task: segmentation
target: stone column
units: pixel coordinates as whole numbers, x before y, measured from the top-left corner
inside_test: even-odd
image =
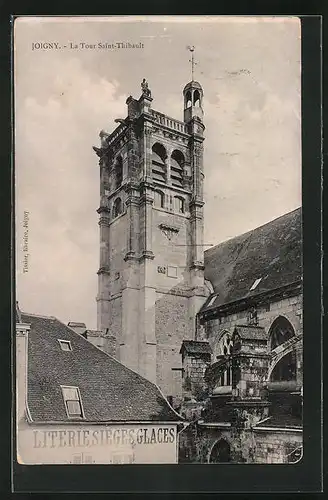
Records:
[[[131,183],[126,187],[127,195],[126,203],[127,207],[128,229],[127,234],[127,252],[124,258],[126,262],[123,274],[122,287],[122,335],[120,343],[120,361],[125,365],[137,372],[139,371],[139,335],[138,331],[139,325],[139,246],[139,199],[140,195],[139,191],[135,185]]]
[[[97,210],[100,215],[99,221],[100,233],[100,266],[98,272],[98,285],[97,306],[97,329],[105,332],[109,326],[110,321],[109,314],[110,284],[110,270],[109,247],[109,239],[110,241],[109,232],[110,231],[109,224],[109,213],[104,211],[101,208]]]
[[[155,313],[156,291],[153,260],[154,256],[152,249],[152,239],[153,221],[152,217],[153,211],[153,186],[145,181],[142,185],[142,194],[140,200],[140,265],[139,269],[140,275],[139,312],[139,373],[152,382],[156,383],[156,346],[155,323]]]
[[[204,230],[203,207],[204,206],[203,195],[203,148],[202,144],[203,138],[197,135],[194,130],[191,147],[192,184],[192,195],[190,205],[190,233],[191,237],[190,256],[190,281],[192,292],[189,302],[189,314],[191,322],[191,328],[192,338],[196,338],[196,317],[208,294],[204,285],[204,242],[203,238]]]
[[[152,128],[150,124],[146,122],[144,125],[143,140],[143,177],[146,182],[151,182],[152,179],[151,174],[151,153],[152,155],[151,142]]]
[[[99,215],[100,241],[100,263],[98,273],[98,294],[96,299],[97,301],[97,329],[105,332],[109,326],[109,309],[110,287],[110,210],[108,204],[108,198],[106,192],[109,188],[108,183],[108,169],[105,161],[100,161],[100,206],[97,211]]]
[[[127,147],[128,163],[128,177],[129,181],[134,182],[138,182],[139,172],[139,145],[134,126],[131,124],[127,131],[128,143]]]
[[[127,245],[127,252],[124,260],[137,257],[139,250],[139,244],[138,237],[140,232],[139,223],[139,218],[140,192],[137,186],[131,183],[126,187],[127,197],[126,201],[127,213],[128,224]]]
[[[143,182],[142,190],[143,190],[142,194],[140,198],[140,249],[141,257],[153,258],[152,246],[152,242],[153,206],[154,199],[153,198],[153,187]]]

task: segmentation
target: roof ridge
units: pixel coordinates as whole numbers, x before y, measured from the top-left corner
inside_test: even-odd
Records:
[[[60,321],[54,316],[49,316],[32,313],[30,313],[23,311],[21,311],[22,316],[23,315],[35,317],[45,319],[54,319]]]
[[[183,342],[197,342],[204,343],[204,342],[208,343],[208,341],[207,340],[203,340],[187,339],[183,339]]]
[[[274,218],[262,224],[261,225],[247,231],[226,239],[220,242],[216,245],[209,248],[204,251],[205,254],[210,251],[215,249],[224,244],[232,241],[240,237],[253,233],[258,230],[282,218],[292,214],[293,213],[299,211],[301,211],[302,207],[303,206],[300,206],[295,209],[291,211]]]
[[[241,327],[247,328],[251,328],[266,329],[262,326],[258,325],[252,325],[240,324],[236,324],[235,326],[236,328]]]

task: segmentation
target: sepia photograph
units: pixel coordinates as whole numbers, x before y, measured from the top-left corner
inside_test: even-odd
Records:
[[[16,304],[14,336],[16,375],[16,456],[18,464],[296,464],[303,457],[303,325],[301,95],[301,19],[291,16],[191,16],[33,17],[24,16],[15,18],[13,45]]]

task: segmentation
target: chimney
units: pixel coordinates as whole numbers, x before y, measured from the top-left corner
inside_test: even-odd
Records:
[[[86,330],[87,332],[86,324],[82,322],[75,322],[71,321],[69,322],[68,322],[67,326],[77,333],[81,335],[85,336]]]

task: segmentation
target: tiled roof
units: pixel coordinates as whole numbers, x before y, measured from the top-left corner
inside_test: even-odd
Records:
[[[196,354],[196,353],[200,354],[207,353],[212,353],[211,347],[210,346],[208,342],[204,341],[183,340],[180,352],[180,354],[184,348],[188,353]]]
[[[181,420],[168,403],[156,385],[148,381],[90,343],[83,337],[55,318],[49,317],[43,317],[22,313],[22,321],[31,325],[28,341],[28,404],[32,419],[36,421],[66,421],[67,417],[60,385],[79,386],[86,421],[174,421]],[[72,351],[61,350],[58,339],[71,341]]]
[[[243,339],[252,340],[261,340],[266,341],[267,339],[267,334],[264,328],[262,327],[251,325],[242,325],[238,326],[237,324],[234,331]]]
[[[202,311],[224,305],[242,299],[254,296],[301,280],[302,272],[302,243],[301,226],[302,220],[301,207],[260,227],[222,243],[205,251],[205,278],[211,282],[215,293],[210,296],[204,305]],[[217,294],[215,300],[210,300]]]

